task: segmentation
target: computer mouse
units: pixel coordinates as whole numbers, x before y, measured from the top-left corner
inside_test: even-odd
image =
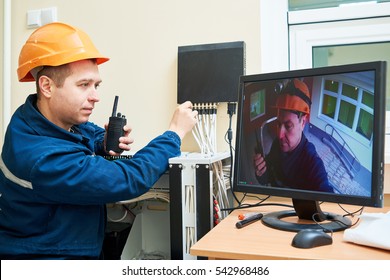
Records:
[[[312,248],[320,246],[328,245],[332,244],[332,237],[328,234],[322,230],[312,229],[303,229],[298,232],[294,237],[292,241],[292,246],[299,248]]]

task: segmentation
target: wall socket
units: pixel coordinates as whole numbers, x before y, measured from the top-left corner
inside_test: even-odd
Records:
[[[51,7],[49,8],[39,9],[35,10],[31,10],[27,12],[27,28],[31,29],[33,28],[37,28],[44,25],[49,23],[56,22],[57,20],[57,8],[55,7]]]

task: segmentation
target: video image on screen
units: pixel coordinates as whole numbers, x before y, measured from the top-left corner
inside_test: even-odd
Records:
[[[241,77],[241,84],[236,149],[235,180],[235,191],[273,195],[308,201],[325,201],[366,206],[381,207],[383,187],[383,158],[384,124],[384,67],[382,62],[348,65],[291,71]]]

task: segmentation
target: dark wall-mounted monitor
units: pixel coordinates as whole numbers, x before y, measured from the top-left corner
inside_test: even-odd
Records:
[[[238,95],[237,95],[240,76],[245,74],[245,44],[241,41],[233,42],[210,44],[183,46],[178,47],[178,103],[182,103],[188,100],[196,103],[238,102]]]
[[[295,215],[302,219],[312,220],[314,215],[318,215],[318,220],[333,220],[327,225],[331,231],[343,230],[350,225],[350,221],[337,214],[325,213],[321,211],[319,202],[323,201],[344,204],[378,207],[383,207],[384,147],[385,123],[385,92],[386,62],[370,62],[364,63],[243,76],[240,80],[234,171],[234,191],[239,192],[292,198],[295,211],[284,211],[267,215],[263,219],[264,223],[272,227],[293,231],[308,227],[319,227],[316,223],[299,224],[285,222],[282,218]]]

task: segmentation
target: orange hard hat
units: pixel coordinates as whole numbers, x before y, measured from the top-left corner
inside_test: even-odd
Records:
[[[103,63],[109,60],[107,57],[103,57],[95,47],[87,34],[78,28],[59,22],[55,22],[43,26],[34,31],[27,40],[22,49],[19,56],[19,65],[17,71],[19,81],[22,82],[34,81],[34,78],[30,71],[36,67],[47,66],[57,66],[85,59],[96,59],[97,64]]]
[[[292,79],[287,85],[281,92],[277,99],[276,104],[276,108],[285,110],[302,112],[306,114],[310,114],[311,98],[310,93],[308,88],[306,84],[298,79]]]

